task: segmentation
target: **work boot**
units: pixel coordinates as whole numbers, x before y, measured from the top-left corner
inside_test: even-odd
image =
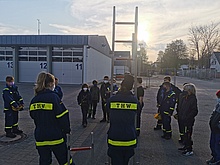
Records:
[[[136,135],[139,136],[140,134],[140,130],[136,130]]]
[[[193,151],[189,151],[185,150],[187,151],[182,152],[182,155],[189,156],[193,155]]]
[[[12,131],[14,134],[22,134],[23,132],[24,131],[20,130],[16,127],[17,128],[13,128]]]
[[[101,123],[102,122],[106,122],[106,119],[103,119],[99,122]]]
[[[213,156],[210,160],[206,160],[206,164],[214,163],[215,161],[214,157]]]
[[[171,139],[171,136],[166,135],[162,135],[161,138],[163,138],[167,140]]]
[[[87,118],[91,118],[91,113],[89,113]]]
[[[211,163],[208,164],[210,165],[220,165],[220,159],[219,161],[215,161]]]
[[[185,151],[186,149],[185,145],[184,147],[178,148],[179,151]]]
[[[6,132],[6,137],[13,138],[15,138],[17,136],[13,133],[11,132]]]
[[[184,142],[182,138],[180,137],[178,141],[180,144],[183,144]]]
[[[156,125],[154,128],[154,130],[161,130],[161,125]]]

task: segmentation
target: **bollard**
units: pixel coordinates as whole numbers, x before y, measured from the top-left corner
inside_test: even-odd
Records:
[[[67,148],[68,150],[67,155],[68,153],[67,158],[67,164],[70,165],[70,134],[67,134]]]
[[[91,163],[93,165],[95,164],[94,159],[94,152],[95,148],[94,150],[94,145],[93,132],[91,132],[91,160],[92,158]]]
[[[92,165],[94,164],[94,145],[93,132],[91,132],[91,146],[85,147],[78,147],[70,148],[69,141],[69,136],[67,136],[68,150],[68,152],[73,151],[80,151],[91,150],[91,158],[92,160],[91,161]],[[68,165],[69,165],[69,161],[68,160]],[[70,158],[70,154],[68,154],[69,156]]]

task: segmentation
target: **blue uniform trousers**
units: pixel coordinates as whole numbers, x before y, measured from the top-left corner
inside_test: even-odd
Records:
[[[168,115],[163,113],[163,111],[161,115],[162,115],[163,130],[164,135],[167,136],[171,136],[172,135],[171,124],[171,116]]]
[[[108,148],[108,155],[111,159],[111,164],[114,165],[128,165],[129,161],[129,160],[134,154],[134,150],[133,148],[129,149],[118,149]]]
[[[4,111],[5,115],[5,130],[6,132],[11,130],[13,127],[17,128],[18,126],[18,111],[9,110],[5,110],[7,111]]]
[[[219,161],[220,159],[220,135],[219,133],[215,133],[211,132],[210,142],[210,146],[211,150],[212,153],[211,153],[215,160],[215,161]]]
[[[40,157],[39,160],[39,164],[42,165],[50,165],[52,162],[52,151],[55,156],[59,164],[62,165],[67,164],[67,156],[68,152],[66,143],[60,143],[62,144],[51,146],[45,146],[37,147],[38,153]],[[71,165],[75,165],[74,162],[73,162],[71,157],[70,156],[71,159],[70,163]]]

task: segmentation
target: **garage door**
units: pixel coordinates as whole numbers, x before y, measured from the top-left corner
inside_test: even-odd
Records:
[[[10,47],[0,47],[0,81],[5,81],[6,76],[11,75],[13,76],[13,49]]]
[[[19,51],[19,81],[22,82],[36,82],[37,75],[42,71],[47,71],[47,56],[46,47],[21,47]]]
[[[64,84],[81,84],[82,82],[82,68],[83,62],[82,54],[83,56],[82,48],[72,48],[54,47],[52,53],[52,73],[59,79],[59,83]]]

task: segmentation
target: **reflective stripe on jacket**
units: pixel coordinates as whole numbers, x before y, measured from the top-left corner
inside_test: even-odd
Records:
[[[70,128],[69,115],[68,111],[56,93],[50,90],[45,90],[45,91],[38,93],[31,101],[29,109],[30,109],[30,115],[31,117],[34,121],[36,127],[35,130],[36,147],[51,145],[57,145],[63,143],[65,138],[65,134],[70,133]]]
[[[4,102],[4,111],[11,110],[12,110],[12,106],[16,108],[20,105],[18,104],[25,104],[23,103],[23,99],[20,95],[18,91],[18,87],[16,86],[14,86],[10,87],[6,85],[6,86],[3,90],[2,95]]]
[[[130,92],[125,92],[119,91],[116,95],[111,97],[107,103],[107,107],[110,113],[110,126],[108,132],[108,145],[109,147],[120,148],[135,148],[137,143],[136,136],[135,120],[136,114],[137,111],[140,107],[139,103],[136,97],[129,91]]]

